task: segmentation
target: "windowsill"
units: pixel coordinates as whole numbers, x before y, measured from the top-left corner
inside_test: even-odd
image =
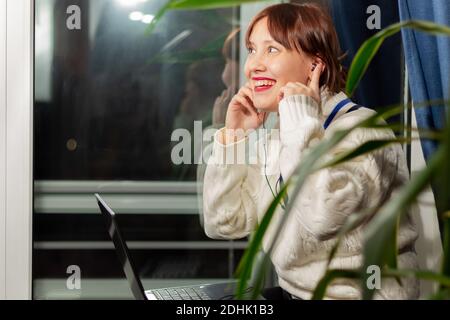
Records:
[[[66,278],[58,279],[37,279],[33,281],[33,299],[40,300],[54,300],[91,299],[133,299],[129,285],[126,279],[81,279],[81,289],[77,289],[71,290],[66,288]],[[192,285],[196,285],[210,283],[218,283],[227,281],[229,279],[141,279],[145,290],[155,289],[168,287]]]

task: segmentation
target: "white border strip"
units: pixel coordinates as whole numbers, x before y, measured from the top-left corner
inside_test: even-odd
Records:
[[[6,236],[5,238],[6,230],[6,36],[7,32],[6,27],[6,1],[0,1],[0,299],[6,299]]]
[[[33,113],[32,111],[33,101],[33,9],[34,1],[26,0],[6,0],[7,29],[6,54],[6,145],[6,245],[5,261],[6,263],[5,282],[6,299],[31,299],[32,275],[31,271],[32,255],[32,158]]]

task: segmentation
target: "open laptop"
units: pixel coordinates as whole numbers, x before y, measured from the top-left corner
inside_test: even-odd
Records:
[[[114,211],[110,208],[97,192],[95,196],[101,212],[104,217],[107,224],[108,232],[112,240],[125,274],[130,286],[133,296],[138,300],[230,300],[234,298],[237,281],[214,284],[208,284],[147,290],[144,290],[142,283],[137,275],[135,267],[131,257],[130,252],[118,226]],[[245,292],[249,292],[251,288],[249,287]]]

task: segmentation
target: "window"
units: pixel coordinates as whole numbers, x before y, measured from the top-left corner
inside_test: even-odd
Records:
[[[149,288],[163,287],[230,277],[246,245],[245,241],[212,241],[206,237],[199,220],[196,173],[195,154],[191,154],[192,164],[178,165],[172,161],[172,151],[177,142],[171,135],[178,128],[194,134],[193,120],[201,120],[203,129],[212,125],[213,105],[228,87],[221,78],[227,63],[222,51],[224,41],[240,22],[240,7],[205,10],[180,10],[167,12],[150,34],[146,32],[150,22],[165,1],[77,0],[36,0],[35,40],[34,161],[35,188],[33,226],[33,297],[38,299],[53,298],[128,298],[131,294],[93,195],[98,191],[119,215],[119,222],[129,246],[141,277]],[[80,268],[82,290],[70,290],[66,285],[72,264]],[[70,5],[76,5],[80,10],[80,28],[70,29],[66,23],[73,13],[67,13]],[[233,88],[238,80],[237,69],[233,69]]]
[[[35,0],[34,199],[33,230],[33,297],[38,299],[57,298],[131,298],[131,294],[93,195],[97,191],[119,215],[118,219],[145,287],[152,288],[189,284],[231,277],[246,245],[245,239],[237,241],[214,241],[206,237],[201,225],[198,191],[202,186],[197,180],[199,152],[202,131],[208,127],[219,127],[224,121],[227,102],[238,89],[243,77],[243,34],[236,33],[236,27],[243,27],[263,7],[280,1],[264,2],[228,8],[201,10],[174,10],[166,13],[151,32],[147,32],[150,23],[166,0]],[[401,97],[401,72],[400,39],[391,38],[374,61],[380,68],[371,67],[355,97],[355,101],[372,108],[399,102]],[[347,66],[362,41],[377,31],[365,29],[366,6],[357,2],[317,0],[329,6],[344,50],[350,54],[344,62]],[[177,164],[173,155],[180,138],[176,133],[190,133],[191,153],[178,152],[174,155],[190,159],[190,164]],[[399,20],[396,6],[389,0],[379,0],[383,15],[382,27]],[[70,266],[80,267],[82,289],[70,290],[66,282],[71,275]],[[67,9],[71,6],[79,7],[79,28],[68,27],[67,21],[76,13]]]

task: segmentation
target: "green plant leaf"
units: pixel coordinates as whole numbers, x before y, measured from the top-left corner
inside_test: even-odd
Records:
[[[441,130],[436,130],[425,128],[419,128],[408,126],[404,126],[403,124],[397,123],[392,123],[390,124],[377,124],[367,128],[378,129],[389,129],[394,131],[397,130],[404,130],[408,132],[416,132],[420,135],[421,139],[425,138],[426,139],[439,141],[444,140],[444,132]]]
[[[286,183],[271,203],[260,224],[253,235],[248,247],[245,252],[241,260],[237,269],[236,274],[239,278],[236,294],[237,299],[242,299],[248,287],[248,280],[252,272],[255,258],[261,247],[264,234],[268,227],[275,211],[277,207],[286,194],[287,190],[287,186],[291,183],[287,180]],[[260,294],[256,290],[261,287],[259,284],[253,284],[252,296]],[[263,268],[257,268],[258,272],[255,272],[256,279],[262,279],[261,273]]]
[[[409,269],[398,269],[384,268],[380,270],[383,278],[396,278],[413,277],[424,280],[440,283],[443,287],[442,291],[447,290],[450,286],[450,278],[438,273],[428,271]],[[359,279],[364,273],[360,270],[347,270],[329,269],[317,285],[312,298],[314,300],[321,300],[324,298],[327,288],[333,280],[340,278],[353,279]]]
[[[149,35],[152,33],[156,26],[162,18],[170,8],[170,6],[173,1],[174,0],[167,0],[167,1],[164,6],[163,6],[159,9],[150,23],[147,27],[144,32],[144,35],[148,36]]]
[[[340,230],[337,236],[337,241],[330,252],[327,264],[327,268],[328,268],[338,249],[343,237],[352,230],[366,218],[376,214],[377,209],[369,209],[364,212],[353,215],[348,218],[344,225]],[[445,228],[444,253],[443,270],[447,270],[448,274],[444,271],[442,271],[446,276],[450,275],[450,251],[450,225],[449,221],[446,221]],[[427,136],[432,136],[435,138],[443,139],[444,136],[441,131],[425,130]],[[418,109],[433,104],[442,104],[441,100],[437,101],[431,101],[415,104]],[[390,248],[388,248],[389,253],[395,252],[394,248],[396,248],[396,237],[389,242]],[[390,128],[390,125],[382,125],[376,124],[371,127],[374,128]],[[314,296],[320,296],[320,294],[315,292]],[[329,165],[333,165],[333,161],[327,164]],[[390,260],[395,261],[392,255]],[[448,105],[449,101],[443,101]],[[449,190],[450,188],[445,188],[442,190]],[[414,128],[419,131],[421,131],[421,129]],[[447,214],[442,216],[446,218]],[[322,288],[321,290],[326,290],[326,288]],[[407,130],[411,130],[411,128],[407,128]],[[444,158],[450,158],[449,156]],[[430,204],[434,206],[434,203]],[[398,277],[396,281],[399,281]]]
[[[444,226],[443,231],[444,235],[443,239],[443,250],[444,256],[443,258],[441,271],[443,275],[450,276],[450,211],[446,211],[442,216],[442,220],[444,221]]]
[[[366,270],[370,265],[375,265],[381,268],[386,264],[388,258],[386,248],[392,245],[392,236],[398,220],[406,213],[409,206],[417,197],[429,183],[430,179],[444,159],[443,156],[444,155],[443,148],[439,148],[430,160],[427,167],[414,176],[406,186],[400,190],[400,192],[385,205],[382,208],[368,225],[365,230],[364,245],[364,261],[362,270]],[[370,299],[374,292],[363,285],[363,299]],[[364,272],[362,281],[365,283],[368,277]]]
[[[196,61],[210,59],[223,59],[221,49],[226,38],[228,34],[223,34],[209,42],[199,49],[181,52],[164,52],[157,54],[146,62],[147,64],[156,63],[183,63],[187,64],[192,63]]]
[[[210,9],[223,8],[235,6],[239,6],[243,4],[260,2],[264,2],[269,0],[206,0],[208,1],[202,0],[175,0],[171,2],[170,7],[172,9],[185,9],[183,10],[192,9],[200,10],[205,9]]]
[[[321,300],[325,297],[326,290],[330,283],[336,279],[341,278],[360,279],[360,272],[357,270],[347,270],[329,269],[326,273],[316,286],[315,290],[311,299],[314,300]]]
[[[410,20],[408,21],[404,21],[391,25],[377,33],[364,42],[356,54],[353,60],[348,73],[346,87],[346,91],[349,96],[352,96],[356,88],[366,71],[370,63],[384,41],[387,38],[399,32],[403,28],[410,28],[433,34],[443,34],[450,35],[450,27],[433,23],[429,21],[415,20]]]
[[[250,299],[254,300],[258,298],[259,294],[262,290],[264,283],[265,274],[266,274],[270,263],[270,259],[269,255],[268,255],[263,252],[262,260],[257,266],[255,273],[256,277],[257,277],[254,282],[254,288],[251,292],[251,294]]]
[[[330,270],[329,268],[332,260],[336,254],[345,235],[357,227],[367,219],[372,216],[376,213],[378,208],[371,208],[361,212],[353,214],[348,217],[336,236],[336,242],[330,252],[328,257],[327,266],[326,265],[327,270],[325,274],[321,279],[315,289],[313,295],[312,299],[316,300],[320,300],[324,297],[326,290],[328,286],[334,278],[334,276],[329,274]],[[344,274],[340,274],[336,276],[342,277]]]
[[[295,202],[295,199],[302,187],[303,183],[307,176],[320,168],[318,160],[322,156],[347,136],[353,130],[360,127],[368,127],[376,125],[380,119],[400,113],[402,110],[401,106],[391,106],[381,110],[376,114],[346,130],[336,132],[330,139],[322,141],[312,149],[298,165],[293,174],[287,181],[285,185],[277,196],[272,202],[267,211],[260,226],[256,229],[255,234],[250,243],[239,265],[237,274],[239,277],[239,283],[236,295],[242,297],[247,286],[247,281],[251,273],[253,266],[254,259],[261,245],[262,239],[276,208],[284,196],[289,185],[294,185],[294,189],[290,198],[286,211],[283,215],[275,233],[275,239],[273,239],[272,244],[267,252],[268,256],[272,250],[280,231],[291,211],[291,204]]]
[[[287,192],[287,188],[292,184],[295,186],[284,214],[282,216],[275,232],[275,239],[271,242],[271,247],[267,250],[266,254],[270,255],[281,229],[290,213],[295,200],[301,189],[306,178],[312,173],[320,169],[319,159],[341,141],[356,128],[370,126],[379,122],[384,116],[401,112],[402,110],[399,106],[395,105],[384,109],[346,130],[337,131],[331,138],[322,141],[311,150],[297,166],[292,175],[286,182],[280,192],[271,203],[260,224],[257,228],[239,265],[236,274],[239,278],[236,295],[238,298],[242,298],[247,287],[247,283],[254,265],[254,261],[258,251],[261,247],[263,237],[268,227],[276,209]],[[256,274],[256,280],[260,276]],[[259,294],[254,292],[251,294]],[[393,109],[397,110],[394,113]]]
[[[446,132],[444,136],[444,140],[441,146],[444,150],[443,161],[437,175],[440,177],[436,181],[436,206],[438,210],[438,213],[445,211],[440,215],[443,222],[443,258],[441,270],[441,273],[446,276],[450,276],[450,198],[449,194],[450,186],[450,134],[450,109],[450,103],[447,103],[447,123]],[[443,290],[442,284],[439,289]]]
[[[440,225],[442,234],[444,235],[444,230],[446,226],[447,220],[447,212],[450,211],[450,198],[449,194],[450,186],[450,161],[447,159],[450,159],[450,102],[447,101],[446,106],[447,121],[446,130],[443,135],[443,140],[441,143],[445,149],[445,154],[444,158],[448,161],[443,162],[438,171],[439,171],[435,178],[432,182],[436,203],[437,212],[440,218]],[[450,259],[450,252],[446,251],[448,252],[444,252],[444,258],[446,254],[447,255],[446,259]]]
[[[353,214],[348,217],[336,236],[336,242],[329,254],[327,264],[328,269],[332,260],[336,254],[343,239],[345,235],[353,230],[357,227],[367,219],[372,216],[376,213],[378,208],[370,208],[370,209],[357,213]]]
[[[385,252],[384,253],[386,258],[385,259],[385,263],[389,268],[396,269],[397,267],[397,256],[398,254],[397,239],[399,224],[400,220],[399,222],[400,217],[397,217],[396,223],[395,226],[391,232],[390,236],[387,240],[386,247],[384,248]],[[397,282],[400,284],[400,279],[396,277]]]
[[[337,155],[331,160],[323,165],[320,169],[335,166],[353,159],[375,151],[375,150],[384,148],[389,145],[397,143],[401,143],[410,142],[412,139],[404,138],[397,138],[393,139],[386,139],[374,140],[368,141],[351,150],[341,154]]]
[[[383,277],[398,277],[402,278],[407,277],[413,277],[419,279],[440,283],[444,287],[450,288],[450,277],[441,274],[426,270],[403,269],[399,269],[383,268],[382,273]]]
[[[168,0],[157,12],[155,16],[151,22],[148,26],[145,31],[145,35],[151,34],[156,26],[167,11],[176,9],[177,10],[202,10],[222,8],[237,6],[249,3],[264,2],[270,0],[207,0]]]
[[[436,293],[434,294],[429,297],[428,296],[428,300],[449,300],[450,298],[450,289],[441,289]]]

